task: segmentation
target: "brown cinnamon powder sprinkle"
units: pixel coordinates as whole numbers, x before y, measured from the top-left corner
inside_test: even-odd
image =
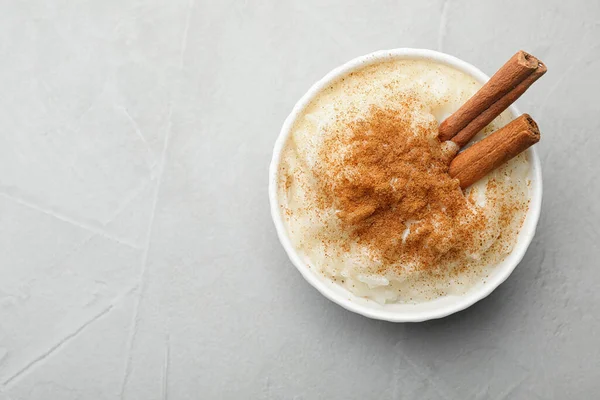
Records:
[[[486,229],[484,213],[464,196],[458,181],[448,175],[448,161],[437,138],[437,123],[433,121],[416,121],[410,111],[419,106],[416,100],[407,97],[402,105],[408,112],[372,107],[365,119],[357,119],[350,115],[341,116],[325,137],[319,156],[323,163],[317,164],[313,172],[321,190],[319,201],[321,208],[334,207],[341,225],[352,239],[367,246],[379,255],[382,265],[377,272],[382,273],[388,268],[404,268],[411,265],[417,270],[434,272],[442,261],[449,262],[463,258],[466,252],[476,249],[479,243],[479,234]]]

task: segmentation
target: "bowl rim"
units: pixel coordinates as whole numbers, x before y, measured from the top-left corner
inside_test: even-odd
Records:
[[[295,105],[285,120],[275,144],[269,170],[269,198],[272,218],[280,241],[289,258],[304,278],[325,297],[346,309],[369,318],[394,322],[420,322],[444,317],[465,309],[486,297],[508,278],[523,258],[535,234],[541,210],[542,194],[542,175],[540,159],[534,146],[527,150],[531,166],[531,195],[529,209],[514,248],[503,261],[512,260],[501,271],[497,271],[493,278],[457,297],[457,301],[443,306],[437,309],[408,313],[395,310],[374,309],[350,300],[347,296],[343,296],[333,290],[324,278],[308,268],[301,258],[292,244],[285,227],[278,199],[278,176],[281,153],[297,118],[318,93],[339,78],[357,69],[376,63],[388,60],[407,59],[416,59],[429,60],[446,65],[468,74],[481,83],[485,83],[490,78],[476,67],[467,62],[445,53],[427,49],[409,48],[398,48],[373,52],[353,59],[332,70],[311,86]],[[520,113],[514,104],[508,107],[512,117],[516,118]],[[343,290],[353,296],[345,287]]]

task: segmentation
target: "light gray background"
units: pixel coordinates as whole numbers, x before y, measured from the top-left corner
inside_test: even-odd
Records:
[[[0,0],[0,399],[222,399],[596,399],[600,388],[600,219],[598,171],[600,164],[599,71],[600,1],[319,1],[262,1],[142,0],[32,1]],[[331,69],[359,55],[396,46],[438,49],[464,59],[491,74],[518,49],[528,50],[548,64],[550,70],[517,104],[540,123],[543,138],[538,147],[544,171],[544,204],[537,235],[521,265],[496,292],[468,310],[442,320],[413,325],[378,322],[348,312],[323,298],[302,279],[280,247],[270,218],[267,195],[267,172],[272,146],[286,115],[309,86]]]

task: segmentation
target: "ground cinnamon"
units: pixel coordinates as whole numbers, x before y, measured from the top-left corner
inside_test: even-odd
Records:
[[[437,139],[436,122],[432,121],[415,124],[409,112],[415,107],[415,101],[409,98],[403,105],[404,112],[373,107],[364,119],[353,120],[327,136],[319,157],[323,162],[317,165],[314,172],[322,190],[322,207],[338,209],[338,217],[346,231],[359,243],[365,244],[378,253],[384,264],[411,265],[425,270],[440,266],[440,261],[463,255],[473,245],[477,235],[485,226],[484,217],[473,212],[472,208],[462,192],[458,181],[448,175],[448,160]]]

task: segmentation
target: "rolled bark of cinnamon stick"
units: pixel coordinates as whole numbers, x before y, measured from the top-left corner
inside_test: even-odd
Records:
[[[461,188],[465,189],[499,166],[522,152],[540,140],[540,132],[536,123],[529,114],[524,114],[505,126],[457,155],[449,165],[449,174],[453,177],[459,179]]]
[[[452,140],[461,147],[465,145],[482,129],[520,97],[529,87],[547,71],[546,66],[537,58],[523,51],[519,51],[502,67],[498,70],[486,84],[458,110],[440,124],[439,131],[439,137],[440,141]]]

